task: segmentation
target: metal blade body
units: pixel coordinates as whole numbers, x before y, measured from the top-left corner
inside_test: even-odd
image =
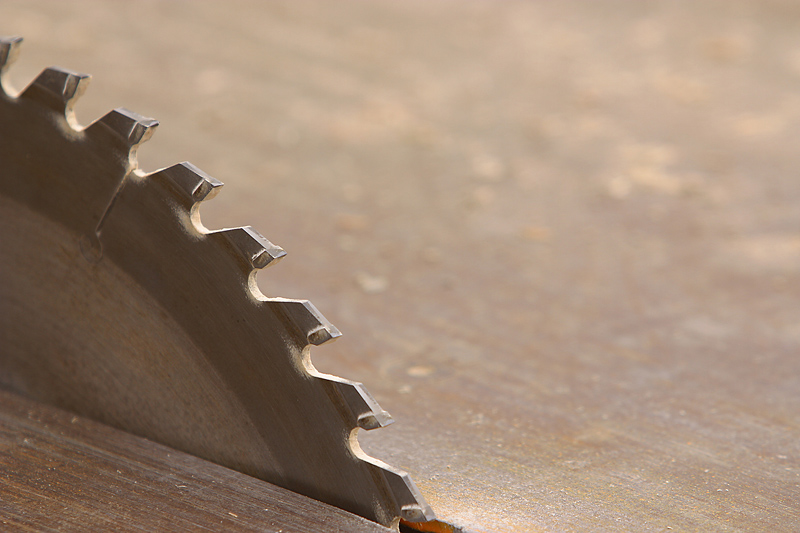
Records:
[[[157,123],[121,109],[113,111],[86,128],[77,128],[70,107],[87,83],[88,77],[50,68],[17,97],[0,90],[0,258],[0,383],[8,388],[260,478],[387,525],[400,517],[417,522],[434,516],[406,474],[364,455],[355,438],[357,428],[374,429],[392,421],[359,383],[318,373],[310,363],[309,347],[336,338],[340,333],[307,301],[265,297],[255,285],[255,272],[286,254],[249,227],[209,231],[200,224],[196,205],[216,192],[222,184],[186,162],[146,175],[136,169],[135,148],[151,135]],[[17,40],[2,40],[2,68],[13,58]]]

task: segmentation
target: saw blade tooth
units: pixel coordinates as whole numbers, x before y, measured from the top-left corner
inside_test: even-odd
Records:
[[[20,97],[37,102],[70,119],[75,102],[84,93],[91,76],[56,67],[51,67],[42,71],[32,83],[21,93]]]
[[[0,37],[0,71],[3,71],[17,59],[19,53],[20,45],[23,40],[23,38],[19,36],[4,37]]]
[[[299,300],[280,298],[271,298],[265,302],[272,307],[275,313],[285,318],[297,327],[308,344],[320,345],[342,336],[339,330],[329,322],[316,308],[309,300]]]
[[[349,435],[349,446],[353,454],[358,458],[371,466],[382,474],[394,498],[400,517],[408,522],[424,522],[436,519],[435,513],[427,503],[424,497],[406,472],[391,466],[386,463],[368,455],[363,451],[358,441],[359,428],[355,428]]]
[[[400,508],[401,519],[411,522],[423,522],[435,519],[435,513],[425,501],[422,495],[407,473],[386,465],[382,465],[387,482]]]
[[[141,144],[150,138],[159,124],[157,120],[148,118],[123,108],[116,108],[88,126],[86,130],[89,135],[111,136],[115,141],[122,143],[122,147],[132,152]]]
[[[2,83],[4,74],[6,70],[17,58],[19,53],[20,45],[23,40],[22,37],[16,36],[10,37],[0,37],[0,93],[8,94]]]
[[[210,176],[189,162],[183,162],[154,172],[147,177],[150,178],[160,175],[165,177],[180,191],[184,194],[186,199],[193,203],[198,203],[204,200],[212,198],[219,190],[223,186],[222,182]]]
[[[315,371],[311,373],[318,379],[325,381],[330,386],[336,389],[352,412],[353,418],[350,422],[352,426],[357,426],[366,430],[370,430],[388,426],[394,422],[390,414],[382,409],[363,384],[335,376],[321,373]]]
[[[245,261],[248,266],[248,270],[263,268],[272,263],[284,257],[286,253],[283,249],[269,241],[249,225],[244,227],[234,228],[212,231],[209,236],[223,237],[229,243],[241,258]]]

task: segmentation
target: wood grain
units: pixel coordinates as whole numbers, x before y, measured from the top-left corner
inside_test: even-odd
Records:
[[[308,533],[326,531],[370,533],[389,532],[387,528],[319,502],[217,465],[92,421],[0,391],[0,522],[2,530],[59,531],[253,531]]]

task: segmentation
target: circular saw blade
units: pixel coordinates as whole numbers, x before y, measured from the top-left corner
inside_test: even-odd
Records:
[[[392,421],[360,383],[320,373],[311,365],[309,348],[340,336],[309,301],[267,297],[256,286],[255,273],[286,254],[250,227],[209,231],[201,225],[196,206],[214,195],[223,184],[186,162],[145,175],[136,168],[136,148],[151,136],[158,122],[119,108],[82,129],[73,118],[72,106],[88,84],[88,76],[54,68],[45,70],[17,96],[0,89],[0,251],[5,266],[0,281],[0,382],[8,388],[235,469],[384,524],[432,519],[434,515],[406,473],[366,456],[357,445],[356,431],[384,426]],[[0,39],[0,72],[14,59],[21,38]]]

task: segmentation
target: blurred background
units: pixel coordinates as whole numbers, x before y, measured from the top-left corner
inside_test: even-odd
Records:
[[[398,423],[359,438],[367,452],[409,472],[441,519],[475,531],[532,531],[797,530],[800,526],[800,178],[800,4],[788,1],[563,2],[471,1],[129,2],[0,1],[0,33],[23,35],[26,43],[7,79],[20,90],[44,67],[58,65],[95,76],[75,111],[84,125],[118,105],[161,120],[159,131],[139,152],[140,167],[149,171],[187,159],[227,185],[201,212],[207,228],[251,224],[290,255],[259,276],[266,295],[308,298],[345,334],[341,340],[311,352],[316,368],[363,382]]]

